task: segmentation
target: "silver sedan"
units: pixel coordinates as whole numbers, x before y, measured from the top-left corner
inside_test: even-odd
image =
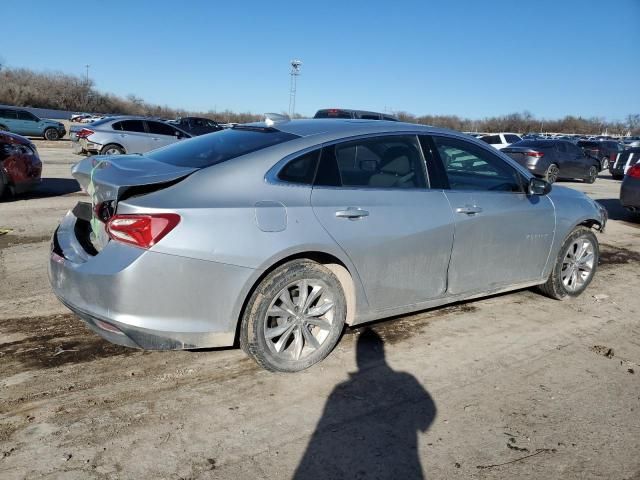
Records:
[[[600,255],[594,230],[604,230],[607,213],[582,193],[543,181],[491,146],[456,132],[400,122],[316,119],[249,124],[183,141],[143,155],[100,156],[84,159],[72,171],[92,201],[79,204],[65,216],[53,236],[49,278],[57,296],[98,334],[115,343],[144,349],[188,349],[239,345],[265,369],[288,372],[302,370],[322,360],[335,347],[345,327],[512,289],[535,286],[556,300],[578,295],[591,283]]]

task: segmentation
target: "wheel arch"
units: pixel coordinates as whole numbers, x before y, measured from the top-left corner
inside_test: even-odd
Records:
[[[307,259],[318,263],[326,267],[337,277],[341,284],[344,292],[347,305],[347,311],[345,324],[352,325],[355,323],[357,304],[357,274],[345,262],[334,254],[318,250],[309,250],[290,254],[281,258],[275,259],[268,263],[268,267],[262,270],[258,270],[259,274],[248,282],[249,286],[241,297],[241,301],[235,309],[234,318],[236,322],[234,344],[237,345],[239,341],[239,335],[243,316],[248,303],[255,290],[266,276],[279,267],[291,261],[301,259]]]
[[[100,149],[100,153],[101,152],[107,148],[109,146],[116,146],[122,149],[125,155],[127,152],[127,151],[125,147],[120,144],[116,142],[108,142]]]

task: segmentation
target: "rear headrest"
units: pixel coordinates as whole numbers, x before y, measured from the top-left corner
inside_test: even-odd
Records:
[[[402,176],[408,174],[411,170],[411,164],[409,159],[407,155],[403,155],[397,157],[386,164],[381,168],[381,173],[388,173]]]

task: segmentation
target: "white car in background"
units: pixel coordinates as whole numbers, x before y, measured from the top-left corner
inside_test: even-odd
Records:
[[[498,133],[494,134],[490,134],[479,137],[479,139],[489,144],[495,148],[500,150],[514,143],[521,141],[522,139],[519,135],[512,133]]]

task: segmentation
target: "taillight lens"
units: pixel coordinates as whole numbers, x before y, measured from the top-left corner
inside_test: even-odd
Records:
[[[544,156],[544,153],[535,151],[531,151],[529,152],[525,152],[524,155],[529,157],[540,158]]]
[[[627,176],[638,179],[640,179],[640,163],[637,163],[631,167],[627,172]]]
[[[610,157],[610,162],[614,162],[616,161],[617,153],[611,153],[609,159]]]
[[[94,131],[86,128],[84,128],[77,132],[76,136],[79,138],[85,138],[95,133]]]
[[[115,215],[108,222],[106,228],[108,234],[111,239],[143,248],[147,249],[158,243],[166,235],[177,226],[180,221],[180,216],[176,214],[167,213],[165,214],[143,214],[139,215],[135,214]]]

